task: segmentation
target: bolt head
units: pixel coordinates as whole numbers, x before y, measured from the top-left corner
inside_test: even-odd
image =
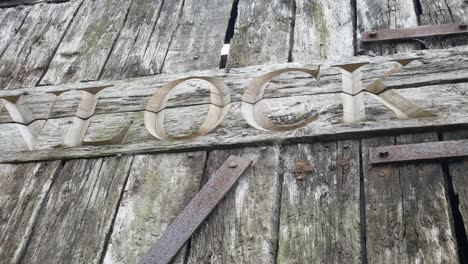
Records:
[[[233,162],[230,162],[228,165],[229,168],[236,168],[237,167],[237,163]]]
[[[373,38],[377,37],[377,32],[376,31],[372,31],[370,32],[369,33],[369,37]]]
[[[380,151],[379,154],[380,157],[388,157],[389,156],[389,152],[387,151]]]

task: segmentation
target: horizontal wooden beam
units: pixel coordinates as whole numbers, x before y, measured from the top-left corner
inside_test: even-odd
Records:
[[[339,61],[330,61],[309,65],[286,64],[250,67],[236,69],[192,72],[174,75],[163,75],[109,82],[81,83],[0,91],[0,140],[0,162],[4,163],[103,156],[123,154],[165,152],[192,149],[220,148],[239,145],[251,145],[287,141],[313,141],[319,138],[338,138],[355,137],[394,130],[411,131],[442,127],[468,125],[468,50],[464,48],[448,50],[412,53],[395,57],[360,57]],[[363,91],[366,111],[364,119],[357,122],[343,122],[343,94],[340,70],[332,65],[357,62],[371,62],[362,68],[363,90],[396,66],[395,58],[420,58],[416,61],[404,66],[402,70]],[[164,107],[147,105],[150,97],[159,95],[171,82],[194,76],[216,78],[228,88],[210,91],[206,83],[195,82],[183,85],[169,93]],[[320,76],[315,77],[303,72],[287,72],[269,83],[262,98],[244,93],[254,80],[278,70],[293,69],[317,69],[320,63]],[[398,101],[399,96],[405,98],[415,106],[403,105],[401,109],[425,110],[434,116],[401,119],[401,113],[388,107],[388,102]],[[147,128],[145,121],[145,112],[159,114],[155,121],[164,137],[155,137]],[[14,117],[7,108],[8,104],[16,104],[17,111],[25,114]],[[64,142],[66,135],[73,135],[83,140]],[[69,132],[72,126],[79,129],[74,134]],[[30,142],[25,141],[25,133],[31,138]],[[19,116],[28,120],[21,124]],[[100,93],[97,99],[92,93]],[[25,131],[25,124],[30,124]]]

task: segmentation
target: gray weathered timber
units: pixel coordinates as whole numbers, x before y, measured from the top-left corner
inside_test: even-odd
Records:
[[[114,213],[121,195],[122,187],[128,176],[133,157],[129,156],[116,157],[86,160],[77,160],[67,161],[57,177],[50,191],[47,201],[42,209],[34,228],[33,234],[22,263],[99,263],[100,258],[113,220]]]
[[[454,161],[449,162],[449,177],[451,177],[455,194],[459,200],[457,205],[461,215],[462,219],[464,223],[465,231],[468,230],[468,160],[466,157],[465,159]],[[443,133],[443,140],[459,140],[468,139],[468,130],[462,130],[458,131],[448,132]]]
[[[266,147],[248,148],[228,150],[219,150],[210,152],[205,173],[205,177],[212,175],[230,155],[234,155],[253,160],[253,164],[243,174],[235,185],[212,213],[207,220],[193,236],[188,258],[188,263],[274,263],[276,258],[278,218],[279,210],[279,195],[281,186],[280,179],[280,150],[278,146]]]
[[[103,263],[137,263],[169,225],[189,202],[198,191],[200,187],[206,159],[206,152],[189,152],[178,154],[140,155],[135,158],[118,212],[109,245]],[[183,258],[187,249],[185,247],[173,263],[183,263]]]
[[[363,166],[365,184],[367,250],[369,263],[417,263],[421,261],[428,263],[458,263],[455,240],[450,227],[449,207],[444,186],[443,172],[440,163],[429,163],[372,167],[369,163],[368,148],[385,145],[418,143],[432,141],[437,141],[437,135],[433,133],[425,133],[421,134],[410,134],[393,137],[368,138],[362,140],[363,152]]]
[[[373,54],[382,55],[406,52],[420,48],[418,41],[410,41],[395,43],[388,42],[386,43],[375,43],[364,45],[361,44],[361,33],[365,31],[400,28],[405,28],[418,26],[418,18],[415,12],[414,0],[385,0],[381,1],[365,0],[356,0],[357,9],[357,28],[358,54]]]
[[[49,189],[53,182],[56,176],[56,172],[60,170],[60,160],[55,162],[35,163],[31,163],[15,165],[0,165],[0,258],[3,263],[17,263],[23,256],[36,221],[43,204],[46,200]]]
[[[3,0],[1,1],[0,2],[0,8],[11,7],[25,5],[32,5],[46,2],[47,3],[56,3],[67,2],[71,0]]]
[[[359,141],[341,141],[335,142],[308,144],[298,144],[286,146],[284,155],[285,159],[284,166],[285,173],[283,181],[280,218],[278,263],[361,263],[359,194],[360,196],[360,188],[359,184],[360,160]]]
[[[40,79],[47,67],[68,26],[81,3],[81,1],[56,4],[39,4],[32,7],[19,30],[0,58],[0,88],[5,89],[13,89],[26,86],[35,86]]]
[[[237,21],[235,27],[235,33],[231,42],[230,50],[227,65],[229,68],[234,67],[240,67],[263,64],[279,63],[283,63],[288,61],[293,15],[293,1],[286,1],[276,0],[268,1],[264,0],[260,1],[239,0]]]
[[[265,92],[265,98],[277,98],[337,93],[342,91],[340,70],[331,66],[348,62],[372,62],[363,67],[363,77],[364,85],[368,85],[398,63],[390,61],[399,58],[420,57],[420,59],[409,64],[400,72],[389,77],[385,82],[388,87],[395,89],[433,85],[438,84],[463,82],[468,79],[468,51],[466,47],[447,50],[425,51],[382,57],[359,57],[352,60],[338,60],[322,62],[321,71],[321,77],[319,82],[309,75],[303,73],[295,72],[284,74],[269,83]],[[231,100],[235,102],[239,101],[249,82],[256,77],[274,70],[289,68],[297,68],[316,69],[318,64],[294,64],[286,64],[255,66],[235,69],[231,69],[227,72],[223,70],[194,71],[181,74],[166,74],[116,81],[102,81],[85,83],[65,84],[58,86],[43,86],[32,88],[0,91],[0,97],[21,95],[27,93],[24,97],[29,106],[33,109],[36,118],[47,118],[46,114],[53,99],[47,92],[70,90],[102,86],[112,86],[103,90],[100,94],[95,114],[143,111],[150,97],[157,91],[169,82],[179,79],[194,76],[208,76],[217,78],[223,81],[231,91]],[[179,85],[175,91],[171,92],[168,107],[178,107],[203,104],[209,103],[208,86],[190,82],[186,85]],[[79,91],[63,94],[55,104],[50,117],[65,117],[74,115],[80,99]],[[0,123],[12,122],[7,111],[0,109]]]
[[[24,7],[23,6],[16,8],[8,8],[0,9],[0,57],[13,39],[21,27],[23,23],[31,8],[32,7]]]
[[[335,58],[344,58],[354,56],[353,37],[353,19],[351,1],[330,1],[324,0],[318,1],[296,0],[296,5],[294,21],[294,30],[292,52],[292,62],[312,63],[317,60]],[[286,49],[286,45],[282,48]]]
[[[166,57],[163,63],[162,72],[166,73],[185,72],[190,70],[213,69],[218,68],[221,58],[221,49],[224,42],[224,38],[228,23],[233,0],[226,0],[222,1],[216,0],[185,0],[183,12],[178,24],[177,31],[168,49]]]
[[[80,81],[87,80],[97,80],[116,40],[122,27],[125,23],[130,6],[131,0],[118,1],[112,0],[98,0],[94,1],[84,1],[55,53],[46,73],[40,82],[41,85]]]
[[[271,143],[276,141],[293,140],[304,142],[332,137],[337,138],[362,137],[372,134],[395,130],[414,131],[424,129],[460,125],[466,125],[468,121],[468,98],[462,95],[467,93],[468,85],[464,83],[401,89],[397,92],[422,108],[436,114],[434,117],[424,118],[396,119],[394,113],[370,96],[365,96],[367,111],[366,120],[354,123],[342,123],[342,99],[340,94],[328,94],[268,99],[264,99],[265,113],[278,124],[287,124],[295,121],[306,114],[318,114],[318,119],[303,127],[288,131],[262,131],[249,126],[242,115],[240,102],[231,103],[228,113],[220,125],[208,134],[192,139],[171,141],[155,139],[145,128],[142,111],[92,116],[90,124],[84,138],[85,142],[108,140],[115,136],[128,125],[130,121],[133,121],[123,142],[116,145],[90,146],[82,146],[74,148],[56,148],[63,139],[63,130],[71,118],[61,118],[48,120],[39,136],[37,150],[29,151],[14,149],[16,142],[3,140],[1,148],[11,150],[0,153],[0,162],[12,162],[34,160],[87,157],[95,157],[103,155],[114,155],[118,153],[138,153],[171,151],[195,148],[203,149],[216,147],[266,143]],[[206,111],[206,105],[191,106],[191,111],[178,111],[176,107],[166,112],[166,119],[171,121],[164,124],[175,132],[184,133],[188,123],[193,127],[192,120],[198,120],[200,111]],[[18,138],[18,131],[10,124],[2,124],[0,128],[4,138]]]
[[[102,79],[120,79],[155,74],[159,74],[168,50],[177,28],[184,1],[180,0],[176,1],[156,0],[135,0],[130,7],[127,20],[118,37],[103,71]]]
[[[420,0],[421,10],[421,14],[419,15],[420,25],[429,25],[449,23],[468,23],[468,5],[466,1],[462,0]],[[443,48],[460,45],[467,45],[468,41],[468,36],[456,36],[454,37],[444,37],[428,39],[423,41],[424,45],[429,48]]]

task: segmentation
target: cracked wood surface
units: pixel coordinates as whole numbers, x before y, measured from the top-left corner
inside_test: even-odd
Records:
[[[360,162],[360,149],[359,141],[345,141],[308,144],[297,144],[286,146],[284,153],[284,169],[285,173],[282,187],[279,238],[278,263],[361,263],[360,218],[359,182]]]
[[[428,263],[458,263],[455,238],[451,230],[448,201],[443,178],[442,166],[437,162],[433,162],[417,164],[381,166],[373,167],[369,164],[368,148],[385,145],[406,144],[437,141],[437,133],[422,133],[420,134],[408,134],[395,137],[391,136],[375,138],[367,138],[362,140],[363,166],[365,189],[366,217],[367,247],[367,256],[369,263],[417,263],[421,261]]]

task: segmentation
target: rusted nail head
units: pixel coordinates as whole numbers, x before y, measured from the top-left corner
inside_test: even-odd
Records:
[[[369,33],[369,37],[373,38],[377,37],[377,32],[376,31],[372,31],[370,32]]]
[[[463,29],[467,29],[467,24],[459,24],[459,28],[465,30]]]
[[[389,152],[387,151],[380,151],[379,154],[380,157],[385,157],[389,156]]]
[[[237,167],[237,163],[233,162],[230,162],[228,165],[229,168],[236,168]]]

